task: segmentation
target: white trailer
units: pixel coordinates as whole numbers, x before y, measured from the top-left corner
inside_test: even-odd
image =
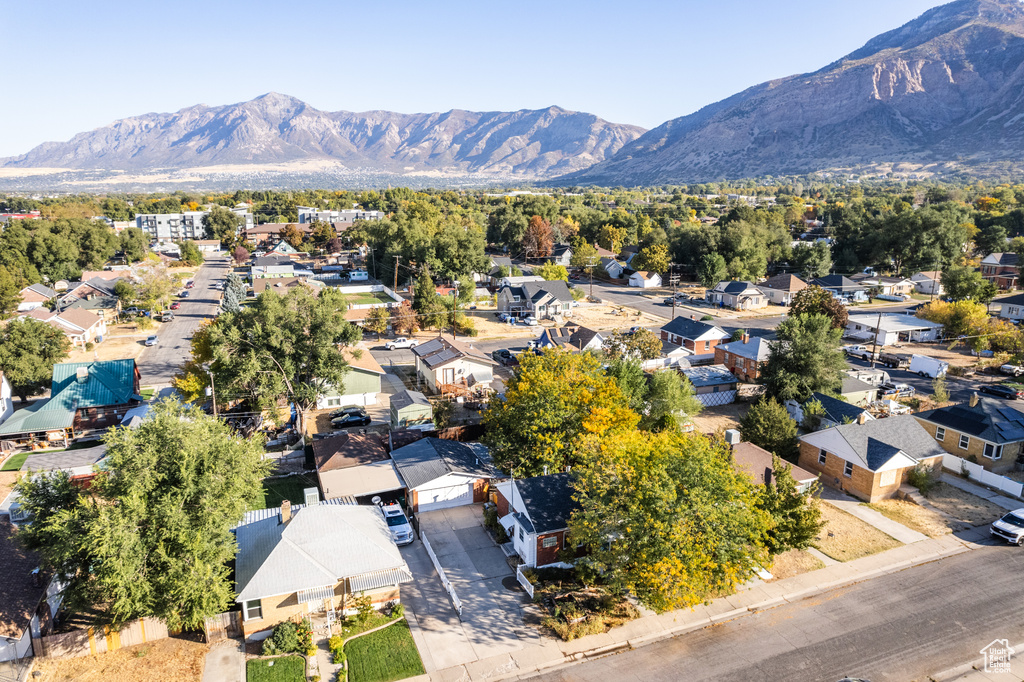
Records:
[[[923,377],[935,378],[946,375],[949,364],[946,362],[922,355],[914,354],[912,356],[908,371],[915,373]]]

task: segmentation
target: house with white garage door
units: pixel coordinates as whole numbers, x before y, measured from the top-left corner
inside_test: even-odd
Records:
[[[407,503],[414,513],[429,511],[482,502],[486,500],[488,483],[499,474],[492,468],[488,448],[480,443],[467,443],[428,437],[392,451],[391,456],[395,466],[405,485]]]

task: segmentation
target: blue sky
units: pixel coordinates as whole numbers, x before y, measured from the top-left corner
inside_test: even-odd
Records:
[[[0,4],[6,99],[0,110],[0,157],[23,153],[45,140],[62,140],[120,118],[155,111],[173,111],[198,103],[217,105],[247,100],[271,90],[292,95],[319,109],[360,111],[382,109],[405,112],[539,108],[551,105],[590,112],[614,122],[653,127],[765,80],[818,69],[941,2],[933,0],[797,0],[768,2],[748,0],[673,0],[501,2],[374,0],[295,0],[284,2],[224,0],[152,2],[57,0],[53,2],[8,0]]]

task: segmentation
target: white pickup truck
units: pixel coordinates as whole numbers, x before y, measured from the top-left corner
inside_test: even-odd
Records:
[[[385,342],[385,349],[390,350],[412,348],[418,345],[418,341],[404,337],[399,337],[391,341]]]
[[[1016,377],[1020,377],[1024,372],[1024,366],[1018,365],[1009,364],[1005,364],[1000,367],[1000,372],[1004,374],[1009,375]]]
[[[860,358],[863,360],[868,361],[872,359],[873,354],[871,348],[861,345],[849,345],[842,348],[846,354]],[[877,359],[878,354],[875,351],[874,356]]]

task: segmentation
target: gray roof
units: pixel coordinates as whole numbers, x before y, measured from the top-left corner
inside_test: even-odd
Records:
[[[846,424],[802,436],[801,440],[825,449],[829,452],[874,471],[881,468],[901,451],[915,460],[943,455],[944,451],[937,442],[921,425],[913,415],[902,415],[868,421],[863,424]]]
[[[1016,266],[1018,262],[1018,255],[1014,252],[997,252],[987,255],[982,261],[983,264],[996,264],[1004,266]]]
[[[22,466],[20,471],[40,471],[67,470],[80,467],[92,466],[105,456],[107,447],[104,443],[94,447],[48,453],[35,454],[28,456]]]
[[[725,351],[741,357],[752,359],[759,362],[767,361],[770,350],[770,345],[768,341],[761,337],[750,337],[746,343],[739,341],[719,345],[718,348],[722,348]]]
[[[865,290],[865,287],[855,282],[844,276],[838,275],[829,275],[824,277],[813,279],[810,283],[825,289],[837,289],[842,291],[851,290],[849,291]]]
[[[277,515],[237,527],[238,553],[236,559],[236,601],[241,602],[333,585],[347,578],[385,571],[389,571],[396,582],[409,582],[412,577],[379,510],[375,507],[320,504],[297,509],[289,523],[283,525]]]
[[[727,367],[723,365],[713,365],[709,366],[705,366],[685,368],[681,370],[682,372],[694,387],[699,387],[712,386],[737,383],[737,379]]]
[[[561,347],[566,346],[577,350],[588,345],[596,337],[600,336],[599,332],[584,327],[572,326],[565,326],[557,328],[547,328],[542,332],[541,337],[547,340],[550,344]]]
[[[524,297],[532,301],[538,301],[548,295],[562,302],[572,303],[573,299],[566,282],[561,280],[554,280],[552,281],[530,282],[522,283],[521,288]]]
[[[917,413],[917,417],[958,432],[997,444],[1024,441],[1024,414],[1000,401],[987,398],[980,398],[977,405],[973,408],[966,404],[959,404]]]
[[[993,303],[1007,305],[1024,305],[1024,293],[1016,295],[998,299],[993,301]]]
[[[844,375],[840,392],[843,396],[850,393],[877,390],[877,387],[852,376]]]
[[[411,490],[451,473],[458,473],[481,478],[489,478],[496,475],[490,465],[489,449],[478,443],[466,443],[429,437],[391,451],[391,456],[407,488]]]
[[[56,297],[59,293],[41,284],[32,284],[24,288],[31,290],[47,299]]]
[[[491,261],[492,266],[497,267],[505,267],[512,268],[512,261],[510,257],[492,256]]]
[[[661,327],[662,330],[687,339],[697,339],[710,332],[716,332],[719,338],[728,338],[729,335],[720,328],[715,325],[684,317],[678,317]]]
[[[422,392],[404,390],[391,396],[390,404],[393,409],[400,410],[413,405],[425,406],[429,408],[432,405]]]
[[[856,421],[860,414],[866,411],[864,409],[841,400],[816,392],[811,395],[810,400],[816,400],[820,402],[825,411],[825,416],[833,422],[839,424]]]
[[[423,360],[427,367],[431,369],[441,366],[460,358],[468,358],[474,361],[489,365],[495,364],[492,359],[484,355],[471,346],[455,340],[439,336],[423,344],[417,345],[412,349],[414,354]]]
[[[735,295],[744,293],[746,291],[752,289],[759,291],[755,285],[748,281],[725,281],[719,282],[712,291],[720,293],[726,293]]]
[[[515,495],[519,496],[530,518],[534,532],[542,533],[564,529],[568,526],[568,520],[577,504],[572,500],[571,473],[558,473],[524,479],[515,481],[516,489]]]

